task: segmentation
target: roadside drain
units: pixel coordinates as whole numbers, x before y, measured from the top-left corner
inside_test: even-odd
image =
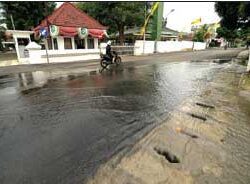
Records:
[[[180,163],[180,160],[173,154],[165,150],[159,149],[160,148],[155,148],[153,149],[157,152],[156,153],[164,157],[168,162],[173,163]]]
[[[196,138],[198,138],[198,136],[189,132],[185,131],[179,127],[177,127],[176,130],[178,132],[185,135],[195,139]]]
[[[77,78],[75,75],[68,75],[68,79],[71,80],[73,80]]]
[[[195,139],[199,137],[198,136],[190,133],[188,132],[180,132],[190,137]]]
[[[44,86],[37,86],[35,87],[22,90],[21,93],[26,95],[27,94],[38,91],[48,86],[47,85],[47,84],[42,85]]]
[[[231,58],[227,58],[223,59],[214,59],[213,62],[216,63],[220,64],[227,63],[231,61]]]
[[[196,105],[203,107],[208,108],[214,109],[215,107],[211,105],[206,104],[197,102]]]
[[[191,113],[186,113],[189,115],[195,118],[205,121],[207,120],[207,118],[200,115],[195,114]]]

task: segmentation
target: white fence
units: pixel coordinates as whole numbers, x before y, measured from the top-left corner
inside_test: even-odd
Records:
[[[143,45],[143,40],[137,40],[135,43],[134,55],[150,54],[154,53],[156,46],[156,51],[160,53],[169,52],[180,51],[189,50],[193,48],[193,43],[194,45],[194,50],[204,50],[206,47],[206,43],[201,42],[183,41],[157,41],[155,46],[155,42],[153,41],[145,41],[145,45],[144,47]],[[143,50],[143,46],[144,48]],[[144,52],[142,51],[144,50]]]

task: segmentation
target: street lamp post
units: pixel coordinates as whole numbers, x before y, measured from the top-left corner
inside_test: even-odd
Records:
[[[175,11],[175,9],[171,9],[169,13],[167,14],[166,19],[169,15],[170,14]]]
[[[175,11],[175,9],[171,9],[169,13],[167,14],[165,20],[164,18],[165,26],[167,26],[167,19],[169,15],[170,14]]]

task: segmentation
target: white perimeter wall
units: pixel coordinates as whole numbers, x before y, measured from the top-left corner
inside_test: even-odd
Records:
[[[75,61],[79,61],[96,59],[100,59],[100,50],[98,49],[78,49],[76,50],[48,50],[49,59],[49,63],[71,62]],[[47,63],[46,52],[45,50],[29,50],[29,58],[27,58],[27,62],[30,64],[36,64],[43,63]]]
[[[96,59],[100,59],[100,52],[104,54],[105,54],[106,50],[106,46],[105,42],[100,44],[100,49],[78,49],[64,50],[64,45],[62,44],[63,40],[63,37],[59,37],[58,42],[59,50],[48,50],[49,60],[50,63],[68,62],[79,61],[89,60]],[[156,46],[157,50],[157,52],[162,53],[166,52],[181,51],[189,49],[192,49],[193,43],[192,41],[158,41]],[[46,52],[45,50],[29,50],[29,58],[24,58],[24,62],[31,64],[47,63]],[[143,53],[143,40],[137,40],[135,43],[134,51],[134,55],[142,55]],[[153,41],[145,41],[145,48],[144,53],[146,54],[150,54],[154,53],[155,42]],[[198,42],[194,42],[194,50],[201,50],[205,49],[206,45],[206,43]],[[96,41],[94,43],[96,48],[98,45],[98,40],[94,40]]]
[[[192,49],[193,45],[193,42],[191,41],[157,41],[156,47],[157,51],[157,52],[162,53],[167,52],[182,51],[190,49]],[[142,55],[143,53],[143,40],[136,40],[135,45],[134,55]],[[144,53],[146,54],[150,54],[154,53],[154,41],[145,41],[145,49]],[[206,43],[200,42],[194,42],[194,50],[204,50],[206,47]]]
[[[143,40],[136,40],[135,44],[134,55],[139,55],[143,54]],[[145,41],[144,52],[146,54],[150,54],[154,53],[154,41]]]

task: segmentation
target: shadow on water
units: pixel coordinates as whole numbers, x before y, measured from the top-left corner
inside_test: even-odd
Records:
[[[182,62],[178,63],[158,64],[152,65],[111,68],[101,73],[93,71],[87,74],[74,70],[59,72],[45,72],[39,71],[28,73],[23,73],[11,78],[15,82],[6,84],[16,90],[4,98],[0,91],[0,139],[0,170],[5,171],[0,173],[0,182],[5,183],[49,183],[74,183],[81,182],[94,173],[100,164],[106,161],[115,154],[123,150],[130,149],[133,144],[155,126],[167,118],[170,112],[187,97],[199,94],[214,72],[218,72],[225,66],[207,63],[195,63]]]

